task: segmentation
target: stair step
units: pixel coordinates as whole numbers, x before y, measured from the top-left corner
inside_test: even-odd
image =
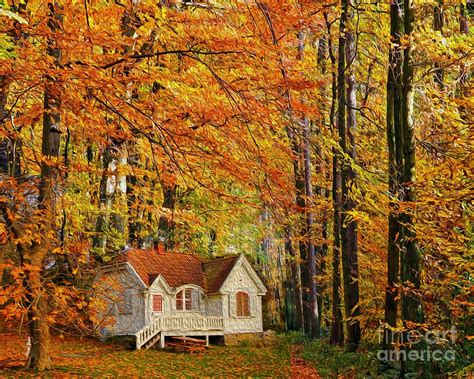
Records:
[[[161,333],[158,333],[157,336],[148,341],[145,345],[145,350],[147,350],[157,343],[161,338]]]

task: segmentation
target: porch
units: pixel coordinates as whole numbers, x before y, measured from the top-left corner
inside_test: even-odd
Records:
[[[162,316],[155,319],[148,325],[135,334],[136,340],[136,349],[149,348],[160,341],[160,347],[164,347],[165,340],[165,336],[205,336],[207,341],[209,336],[224,335],[224,317],[204,316],[196,314],[190,315],[182,315]]]

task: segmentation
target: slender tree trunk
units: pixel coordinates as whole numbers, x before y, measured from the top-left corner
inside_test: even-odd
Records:
[[[297,188],[297,204],[302,217],[300,231],[300,240],[299,244],[300,250],[300,266],[302,282],[302,290],[304,321],[304,333],[311,336],[313,318],[312,309],[311,288],[313,279],[311,273],[310,255],[314,255],[314,248],[309,241],[310,231],[308,227],[308,221],[313,221],[308,219],[307,207],[308,203],[306,189],[306,167],[305,150],[304,123],[308,122],[305,116],[301,117],[305,120],[297,120],[296,114],[291,113],[293,123],[297,125],[299,132],[300,141],[294,141],[294,151],[298,153],[297,157],[298,161],[299,178],[296,182]],[[297,60],[304,60],[305,34],[300,30],[297,35],[298,41]],[[297,133],[293,132],[295,138]]]
[[[93,238],[93,247],[95,258],[101,262],[110,260],[112,254],[120,250],[124,246],[125,230],[125,222],[124,218],[119,211],[125,207],[126,195],[126,177],[122,172],[127,158],[118,155],[123,153],[122,141],[113,140],[105,147],[102,159],[102,175],[99,190],[99,214],[96,222],[95,235]]]
[[[342,200],[341,228],[342,246],[342,260],[345,307],[345,314],[348,321],[348,351],[355,351],[360,343],[360,326],[357,318],[360,313],[358,305],[359,299],[358,276],[359,278],[357,251],[357,222],[348,218],[348,214],[355,208],[355,204],[348,191],[355,178],[355,173],[351,166],[351,162],[346,162],[342,160],[342,182],[341,186]],[[342,153],[348,155],[355,163],[355,134],[356,122],[355,111],[356,105],[355,82],[352,66],[355,60],[355,44],[354,35],[349,24],[353,5],[351,0],[343,0],[340,22],[340,28],[338,74],[338,118],[339,142]],[[347,108],[347,121],[346,118],[346,106]]]
[[[174,235],[174,213],[176,204],[176,200],[178,187],[174,184],[169,184],[162,181],[163,199],[162,208],[164,212],[159,219],[158,233],[158,237],[159,243],[163,243],[166,250],[172,250],[175,244]]]
[[[437,3],[434,7],[434,20],[433,27],[435,31],[442,33],[444,22],[444,0],[437,0]],[[444,70],[439,62],[435,62],[435,67],[434,80],[440,89],[444,89]]]
[[[394,337],[391,328],[397,327],[398,303],[399,294],[398,289],[399,282],[401,226],[398,219],[398,201],[401,197],[400,184],[401,172],[403,165],[403,157],[401,147],[402,141],[401,118],[401,109],[400,105],[402,85],[402,56],[400,40],[403,30],[403,20],[401,16],[403,5],[401,0],[391,2],[390,6],[391,28],[391,47],[389,53],[389,64],[387,86],[387,129],[389,188],[390,203],[387,268],[388,279],[386,291],[385,310],[385,322],[387,326],[384,330],[382,349],[386,351],[393,349]]]
[[[332,147],[332,199],[334,212],[333,223],[332,274],[332,313],[330,343],[333,344],[342,345],[344,341],[344,336],[341,293],[341,265],[340,261],[341,253],[341,211],[342,207],[341,190],[341,172],[338,148]],[[329,22],[327,13],[324,13],[328,37],[328,52],[331,63],[331,102],[329,118],[333,135],[337,135],[336,104],[338,100],[338,90],[336,68],[337,65],[336,58],[333,52],[333,47],[331,35],[331,23]]]
[[[463,34],[468,34],[469,32],[469,21],[468,17],[469,17],[466,13],[466,8],[464,4],[462,2],[460,5],[460,25],[459,23],[460,29],[460,33]]]
[[[305,180],[306,202],[306,234],[308,254],[306,263],[309,276],[309,302],[310,324],[310,331],[313,338],[320,338],[320,320],[318,310],[318,295],[316,279],[316,256],[315,247],[313,241],[312,232],[314,220],[314,216],[311,209],[312,203],[309,201],[313,199],[312,181],[311,178],[311,164],[309,140],[309,120],[305,117],[303,121],[303,146]]]
[[[293,304],[295,312],[295,330],[303,330],[304,321],[303,310],[303,302],[301,284],[301,273],[300,269],[298,252],[294,247],[292,240],[292,230],[290,226],[287,226],[286,229],[286,244],[285,242],[286,252],[290,260],[291,272],[291,285],[293,296]]]
[[[460,69],[460,73],[459,86],[457,92],[462,96],[469,97],[469,86],[466,85],[468,81],[469,75],[469,66],[463,63],[462,62]],[[460,6],[459,25],[461,34],[469,34],[469,16],[467,13],[465,5],[461,2]],[[460,106],[459,108],[461,113],[464,118],[466,117],[465,106]]]
[[[317,263],[317,275],[325,274],[327,270],[326,262],[328,249],[329,229],[329,215],[325,212],[321,214],[321,236],[324,242],[316,248]],[[320,328],[323,329],[323,321],[325,324],[325,328],[329,330],[328,320],[329,308],[329,295],[327,283],[322,282],[318,283],[318,311],[320,322]],[[329,157],[323,153],[321,144],[317,143],[315,147],[315,155],[320,162],[316,166],[316,173],[321,179],[330,180],[330,174],[327,169],[330,165]],[[321,75],[324,77],[327,73],[328,45],[328,36],[324,36],[319,39],[318,46],[318,63],[320,66]],[[328,127],[328,111],[324,101],[321,106],[321,118],[320,129],[321,131]],[[317,186],[317,194],[322,198],[329,198],[331,192],[322,184]],[[325,99],[327,96],[325,85],[321,89],[321,97]],[[318,137],[321,134],[317,132]]]
[[[334,212],[333,237],[332,277],[332,296],[333,300],[332,307],[332,317],[330,341],[333,344],[342,345],[344,341],[341,289],[341,265],[340,261],[341,255],[341,231],[342,227],[341,222],[341,185],[340,164],[338,158],[338,153],[334,147],[333,152],[333,180],[332,189]]]
[[[400,216],[403,227],[403,247],[401,259],[401,279],[403,287],[401,296],[402,318],[405,328],[409,329],[417,329],[424,320],[422,300],[420,294],[421,255],[418,245],[415,229],[416,193],[415,160],[416,143],[413,119],[414,105],[414,93],[413,82],[414,74],[413,53],[414,47],[413,43],[414,13],[412,0],[404,0],[404,30],[407,45],[404,51],[402,103],[403,147],[404,164],[401,181],[404,197],[405,206]],[[402,375],[419,374],[423,373],[423,365],[409,360],[402,360]],[[407,352],[416,349],[422,349],[422,344],[404,345]]]

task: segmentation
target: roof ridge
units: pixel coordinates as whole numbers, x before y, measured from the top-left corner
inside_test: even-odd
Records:
[[[210,258],[206,261],[203,261],[203,263],[215,262],[218,261],[232,259],[237,258],[241,255],[233,255],[231,256],[227,256],[214,258]]]
[[[135,248],[131,247],[129,248],[124,250],[122,254],[125,253],[135,251],[143,251],[151,253],[156,253],[162,255],[175,255],[186,256],[190,256],[196,259],[200,259],[200,258],[197,254],[176,252],[170,251],[166,251],[163,253],[161,253],[152,248]]]

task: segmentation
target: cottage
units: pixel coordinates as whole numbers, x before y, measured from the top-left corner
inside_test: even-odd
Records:
[[[107,307],[102,314],[101,320],[108,319],[101,329],[104,334],[134,337],[136,348],[147,348],[159,342],[161,348],[165,346],[167,337],[186,336],[196,336],[205,337],[207,344],[210,336],[227,336],[235,334],[262,332],[262,298],[266,292],[266,288],[244,255],[206,260],[191,254],[165,253],[152,250],[128,249],[110,265],[102,267],[98,282]]]

